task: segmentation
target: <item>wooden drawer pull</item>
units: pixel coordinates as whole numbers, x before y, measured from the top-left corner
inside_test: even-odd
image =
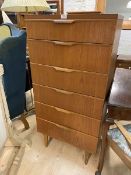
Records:
[[[54,23],[59,24],[71,24],[75,22],[75,20],[53,20]]]
[[[59,128],[63,129],[67,131],[72,131],[72,129],[66,127],[55,123],[55,125]]]
[[[56,111],[61,112],[68,114],[72,113],[66,110],[55,107],[54,107]]]
[[[56,92],[58,92],[68,95],[72,95],[73,93],[74,92],[70,92],[58,89],[55,89]]]
[[[75,42],[64,42],[58,41],[54,41],[52,42],[56,45],[67,46],[72,46],[76,44]]]
[[[52,67],[57,71],[65,72],[70,73],[74,71],[70,69],[57,67]]]

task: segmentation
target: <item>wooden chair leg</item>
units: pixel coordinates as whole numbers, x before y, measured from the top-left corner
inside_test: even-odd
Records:
[[[107,145],[107,133],[109,129],[109,123],[104,123],[103,125],[102,136],[102,140],[100,153],[99,158],[98,168],[96,172],[95,171],[95,175],[101,175],[101,174],[103,167],[105,154]]]
[[[20,120],[21,120],[24,125],[26,131],[27,130],[30,128],[30,127],[28,122],[25,116],[24,115],[23,113],[19,119]]]
[[[49,137],[46,135],[44,135],[44,143],[47,148],[48,145],[48,143],[49,139],[48,141]]]
[[[91,156],[91,153],[89,153],[86,151],[85,150],[84,159],[85,165],[87,165],[89,160]]]

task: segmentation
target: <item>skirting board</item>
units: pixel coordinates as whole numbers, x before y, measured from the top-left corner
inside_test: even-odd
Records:
[[[5,145],[2,152],[0,159],[0,175],[16,175],[20,165],[23,155],[24,155],[25,148],[24,144],[22,147],[22,145],[17,147],[12,144],[10,140],[8,140]]]

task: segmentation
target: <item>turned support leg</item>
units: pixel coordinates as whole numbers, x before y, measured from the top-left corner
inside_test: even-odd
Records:
[[[86,151],[85,150],[84,159],[85,165],[87,165],[89,160],[91,156],[91,153],[89,153]]]

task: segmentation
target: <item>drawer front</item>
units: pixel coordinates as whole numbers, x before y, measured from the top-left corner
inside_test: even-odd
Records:
[[[67,68],[78,70],[96,72],[106,74],[108,74],[112,60],[112,46],[106,45],[80,43],[82,44],[77,43],[61,42],[52,42],[41,40],[28,40],[28,42],[30,53],[30,58],[32,63],[36,63],[40,64],[53,66]]]
[[[81,42],[98,43],[102,43],[113,44],[114,36],[116,25],[116,20],[109,20],[104,19],[100,20],[40,20],[35,20],[27,21],[26,24],[28,32],[28,38],[33,39],[39,39],[54,40],[59,41],[57,40],[64,41],[70,41]]]
[[[84,115],[98,119],[101,119],[103,107],[104,100],[87,96],[65,91],[47,87],[34,84],[33,87],[34,87],[35,101],[37,101],[43,103],[60,108]]]
[[[57,67],[43,66],[44,65],[31,64],[32,71],[33,81],[35,84],[39,84],[41,85],[48,86],[64,90],[78,93],[92,96],[100,98],[105,98],[106,93],[107,77],[108,76],[96,73],[86,72],[76,71],[72,69],[61,68]],[[99,87],[98,85],[99,83]]]
[[[44,134],[49,135],[49,136],[60,140],[65,141],[78,147],[82,149],[87,150],[91,153],[95,153],[97,148],[98,140],[98,138],[82,133],[62,126],[54,123],[53,122],[49,122],[45,120],[37,118],[37,125],[38,131],[43,133]]]
[[[65,110],[55,107],[40,103],[36,102],[35,104],[36,110],[36,115],[39,119],[40,118],[59,124],[62,125],[66,127],[71,128],[93,136],[98,137],[99,133],[100,123],[100,121],[92,118],[75,113]]]

